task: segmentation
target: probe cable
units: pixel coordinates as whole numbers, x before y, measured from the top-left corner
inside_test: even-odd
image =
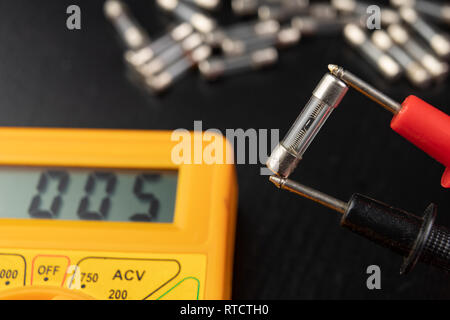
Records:
[[[319,191],[291,180],[274,175],[269,178],[271,182],[281,189],[287,190],[314,201],[334,210],[342,214],[340,224],[355,233],[392,250],[405,257],[400,270],[401,275],[408,273],[419,261],[450,272],[450,232],[447,228],[434,224],[437,211],[436,205],[432,203],[426,208],[424,216],[420,217],[405,211],[391,206],[357,193],[353,194],[347,203]]]

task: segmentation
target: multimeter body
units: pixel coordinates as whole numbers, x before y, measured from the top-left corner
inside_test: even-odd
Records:
[[[177,164],[172,160],[173,152],[179,141],[173,139],[172,132],[152,131],[69,129],[1,128],[0,133],[0,181],[1,203],[15,202],[17,207],[0,204],[0,298],[33,298],[37,299],[67,297],[123,300],[132,299],[231,299],[231,281],[237,201],[237,183],[234,165],[225,163],[191,164],[192,162]],[[205,133],[198,132],[185,134],[184,139],[202,138]],[[229,151],[226,139],[216,134],[214,138]],[[136,208],[129,209],[133,201]]]

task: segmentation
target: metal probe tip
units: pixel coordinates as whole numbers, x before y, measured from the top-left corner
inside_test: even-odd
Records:
[[[334,75],[339,77],[338,74],[339,70],[342,69],[342,68],[334,64],[328,64],[328,68],[330,72]]]
[[[283,182],[287,179],[276,176],[270,176],[269,179],[276,187],[281,188],[283,183]]]
[[[309,199],[329,208],[334,210],[343,214],[347,211],[348,207],[347,203],[337,199],[319,191],[291,180],[277,176],[270,176],[269,179],[274,185],[281,189],[287,190]]]
[[[387,110],[395,114],[401,111],[402,105],[386,95],[351,73],[342,67],[333,64],[329,64],[328,67],[329,71],[335,76],[348,84],[358,91],[362,93],[372,100],[379,104]]]

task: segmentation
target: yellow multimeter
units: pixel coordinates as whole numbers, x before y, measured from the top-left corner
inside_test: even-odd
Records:
[[[0,131],[0,298],[7,299],[180,299],[229,299],[231,295],[231,281],[237,199],[237,187],[234,164],[175,164],[170,158],[177,141],[171,141],[172,133],[158,131],[62,129],[3,128]],[[223,143],[227,148],[227,142],[222,136],[216,135]],[[192,138],[203,133],[188,133]]]

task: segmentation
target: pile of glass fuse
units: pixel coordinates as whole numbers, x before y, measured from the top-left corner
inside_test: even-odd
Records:
[[[445,33],[428,21],[450,24],[450,5],[434,3],[424,0],[391,0],[391,7],[373,6],[369,3],[353,0],[337,0],[314,2],[307,0],[231,0],[233,14],[243,17],[245,21],[221,27],[213,17],[221,12],[221,0],[156,0],[157,5],[167,14],[172,16],[174,23],[165,34],[152,40],[144,29],[133,16],[126,4],[119,0],[106,0],[104,7],[105,14],[115,28],[125,47],[124,60],[134,78],[152,93],[159,93],[166,90],[191,69],[196,68],[205,79],[211,80],[249,70],[259,69],[278,62],[279,49],[297,44],[302,37],[343,34],[346,41],[360,53],[362,57],[379,71],[386,79],[395,80],[404,76],[415,86],[424,87],[446,78],[448,71],[447,59],[450,55],[450,43]]]

